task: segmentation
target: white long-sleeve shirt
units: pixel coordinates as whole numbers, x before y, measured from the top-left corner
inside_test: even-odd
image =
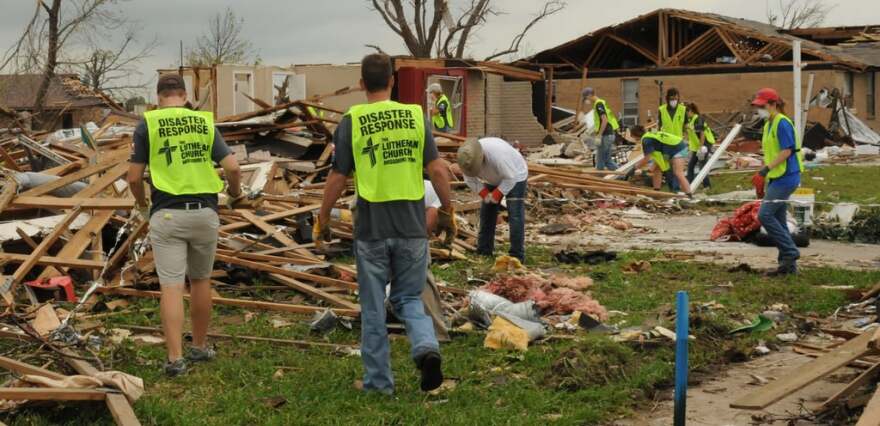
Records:
[[[503,139],[492,137],[479,139],[484,158],[484,163],[477,176],[464,176],[465,183],[475,192],[480,192],[484,185],[494,186],[506,196],[517,183],[528,179],[528,166],[522,155],[512,146]]]

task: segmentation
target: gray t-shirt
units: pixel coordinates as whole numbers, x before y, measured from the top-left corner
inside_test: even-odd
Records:
[[[200,202],[218,211],[218,199],[216,193],[175,195],[158,190],[150,181],[151,191],[151,214],[161,209],[186,203]],[[136,127],[132,137],[134,146],[130,160],[132,163],[149,164],[149,133],[145,121],[141,120]],[[219,130],[215,128],[213,145],[211,154],[213,161],[218,163],[232,152],[223,139]]]
[[[425,208],[423,200],[408,200],[373,203],[358,197],[357,202],[356,215],[355,239],[368,241],[395,238],[426,238]],[[355,170],[354,158],[352,151],[352,122],[350,116],[346,115],[342,119],[336,129],[333,140],[335,145],[335,154],[333,160],[333,169],[347,176],[351,175]],[[438,158],[439,154],[431,130],[431,123],[426,118],[423,163],[425,165]]]

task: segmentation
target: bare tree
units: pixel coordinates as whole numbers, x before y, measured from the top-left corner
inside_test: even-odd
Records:
[[[74,63],[66,60],[66,49],[74,37],[82,29],[88,26],[93,31],[99,27],[103,30],[112,30],[118,28],[124,20],[111,7],[116,4],[116,0],[36,0],[36,10],[20,38],[4,55],[0,69],[11,68],[16,72],[34,72],[41,69],[42,75],[41,83],[37,91],[34,107],[34,114],[41,123],[47,121],[43,114],[48,90],[59,66],[69,65]]]
[[[448,0],[370,0],[372,7],[382,18],[388,27],[392,29],[403,41],[411,55],[421,58],[427,58],[433,55],[448,57],[461,58],[465,56],[469,43],[476,32],[487,23],[489,18],[503,13],[492,0],[467,0],[465,5],[453,11]],[[566,3],[561,0],[546,0],[539,11],[513,39],[508,47],[489,56],[486,60],[517,52],[527,33],[540,21],[564,9]],[[380,51],[377,46],[367,45]]]
[[[232,8],[227,8],[224,13],[218,13],[209,20],[208,32],[197,39],[195,48],[188,51],[187,62],[194,66],[227,63],[243,63],[249,61],[256,53],[252,44],[248,41],[243,39],[241,33],[245,19],[237,17]]]
[[[786,29],[804,28],[815,27],[822,25],[830,11],[836,6],[832,4],[828,4],[822,0],[778,0],[777,9],[773,9],[768,2],[766,11],[768,23]]]
[[[125,32],[120,42],[115,46],[107,48],[102,46],[99,40],[90,40],[90,54],[80,63],[75,65],[82,81],[92,89],[102,91],[120,99],[132,96],[134,91],[145,89],[147,83],[134,78],[141,75],[137,65],[143,59],[150,56],[156,44],[156,39],[143,44],[140,48],[137,48],[137,31],[133,28],[129,28]]]

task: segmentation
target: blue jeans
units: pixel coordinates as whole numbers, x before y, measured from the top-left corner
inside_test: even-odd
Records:
[[[390,361],[390,346],[387,334],[385,302],[385,286],[391,280],[390,301],[396,316],[404,322],[411,347],[411,355],[414,360],[429,352],[439,352],[439,345],[435,335],[432,320],[426,313],[420,297],[427,279],[428,256],[427,239],[389,239],[370,241],[356,240],[355,246],[361,313],[361,353],[365,371],[363,380],[364,390],[393,394],[394,384]]]
[[[693,182],[696,176],[696,169],[698,165],[701,169],[705,166],[708,161],[708,159],[711,154],[711,149],[704,160],[700,160],[697,152],[691,152],[689,161],[687,169],[687,173],[686,177],[689,182]],[[707,188],[711,186],[709,174],[708,173],[702,183],[702,186]]]
[[[779,251],[778,260],[780,266],[795,266],[800,254],[792,238],[787,225],[786,215],[788,210],[788,203],[782,202],[766,202],[776,200],[788,200],[793,192],[797,189],[797,185],[775,185],[771,183],[767,188],[764,199],[759,211],[758,217],[761,223],[769,235],[775,243]]]
[[[527,191],[527,181],[521,181],[516,184],[506,196],[509,221],[510,237],[510,246],[509,255],[517,258],[524,263],[525,257],[524,241],[525,237],[525,199]],[[495,233],[498,213],[501,205],[490,203],[483,203],[480,210],[480,227],[478,237],[477,253],[492,256],[494,252]],[[495,186],[487,186],[490,191],[494,190]]]
[[[601,140],[596,152],[596,168],[599,170],[615,170],[619,167],[612,158],[613,147],[616,137],[614,134],[601,136]]]

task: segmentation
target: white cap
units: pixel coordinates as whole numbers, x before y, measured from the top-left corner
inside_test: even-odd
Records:
[[[431,93],[440,93],[443,91],[442,86],[438,83],[433,83],[428,86],[426,92]]]

